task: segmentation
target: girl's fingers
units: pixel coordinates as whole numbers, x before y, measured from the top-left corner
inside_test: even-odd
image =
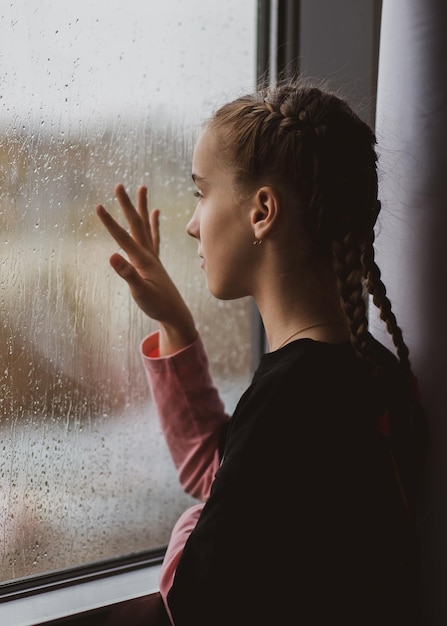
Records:
[[[96,209],[97,214],[109,233],[121,248],[133,259],[140,262],[148,262],[150,250],[142,247],[140,243],[133,238],[122,226],[118,224],[102,205],[98,205]]]
[[[137,271],[134,266],[118,253],[114,253],[109,259],[110,264],[117,274],[128,282],[129,286],[143,280]]]
[[[139,241],[144,245],[148,246],[152,245],[154,248],[153,236],[151,228],[151,222],[148,209],[147,196],[147,186],[140,186],[137,191],[137,212],[141,220],[143,231],[142,229],[143,238]],[[156,251],[158,257],[158,247]]]
[[[126,281],[131,291],[133,297],[142,310],[150,316],[154,315],[151,306],[151,295],[148,283],[139,273],[131,263],[130,263],[119,254],[115,253],[109,259],[110,264],[117,274]]]
[[[114,219],[106,210],[101,204],[96,207],[96,211],[98,216],[108,231],[118,244],[122,246],[123,241],[127,238],[129,238],[129,235],[126,230],[119,225]]]
[[[147,204],[147,188],[144,186],[140,186],[137,191],[137,207],[136,210],[126,191],[122,183],[115,186],[115,194],[119,202],[129,226],[131,233],[135,240],[145,247],[149,247],[153,244],[151,235]]]
[[[147,199],[147,188],[144,186],[140,186],[137,191],[137,211],[145,227],[150,230],[149,216],[148,212]]]
[[[159,209],[153,209],[151,212],[149,217],[150,229],[152,240],[153,249],[155,254],[159,257],[160,247],[160,240],[159,217],[160,213]]]
[[[126,266],[130,264],[118,253],[114,253],[110,258],[109,260],[110,264],[115,271],[120,275],[122,275],[122,272],[126,270]]]
[[[141,257],[143,252],[147,251],[159,257],[160,241],[159,218],[160,211],[156,208],[149,214],[147,202],[147,188],[144,186],[140,186],[137,191],[137,204],[135,208],[122,184],[118,184],[115,188],[115,194],[121,207],[125,217],[129,225],[130,234],[125,228],[121,227],[115,219],[107,212],[103,205],[97,206],[96,210],[98,215],[108,231],[119,245],[129,254],[133,254]]]

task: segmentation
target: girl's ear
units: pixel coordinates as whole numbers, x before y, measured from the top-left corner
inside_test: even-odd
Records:
[[[255,240],[263,240],[271,231],[278,219],[280,211],[280,201],[279,194],[271,186],[263,186],[257,190],[254,196],[252,209],[250,215],[253,232]]]

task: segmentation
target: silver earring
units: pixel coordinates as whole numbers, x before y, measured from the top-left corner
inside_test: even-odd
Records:
[[[256,239],[253,241],[253,245],[258,245],[262,244],[262,239]]]

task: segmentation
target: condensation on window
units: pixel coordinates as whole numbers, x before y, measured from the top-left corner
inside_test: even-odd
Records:
[[[108,257],[117,249],[95,215],[95,206],[101,202],[122,221],[112,188],[121,181],[133,198],[139,184],[148,185],[151,206],[161,208],[161,257],[193,311],[209,353],[213,373],[229,412],[250,379],[250,302],[219,302],[209,295],[198,263],[196,243],[185,234],[185,226],[194,209],[191,179],[192,148],[202,121],[218,103],[254,87],[256,2],[233,0],[126,0],[104,0],[81,4],[63,0],[34,3],[10,0],[0,14],[0,113],[0,582],[157,548],[164,545],[180,512],[193,501],[181,491],[160,429],[140,361],[139,346],[143,337],[157,328],[136,307],[124,282],[109,268]]]

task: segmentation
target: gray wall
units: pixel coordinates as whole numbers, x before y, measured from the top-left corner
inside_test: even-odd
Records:
[[[309,77],[322,77],[329,80],[331,85],[342,88],[343,93],[370,125],[374,125],[375,101],[379,39],[381,0],[301,0],[299,41],[300,39],[300,70]]]

